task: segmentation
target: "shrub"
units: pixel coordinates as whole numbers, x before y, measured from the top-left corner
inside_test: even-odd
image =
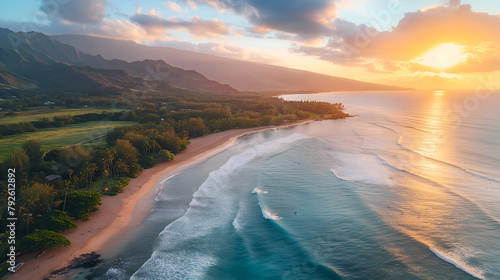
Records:
[[[151,168],[157,161],[152,157],[150,156],[146,156],[148,157],[143,157],[139,159],[138,163],[145,169]]]
[[[198,137],[203,135],[208,132],[208,129],[205,124],[203,119],[198,117],[199,118],[193,118],[189,119],[187,127],[188,132],[190,137]]]
[[[53,210],[45,214],[42,219],[40,223],[40,228],[56,232],[60,232],[69,229],[77,228],[77,224],[73,222],[73,218],[72,218],[65,212],[57,210]]]
[[[124,188],[130,183],[130,179],[128,178],[122,178],[113,186],[111,187],[107,193],[108,195],[113,196],[118,195],[116,194],[122,193]]]
[[[59,233],[53,231],[37,229],[32,233],[23,237],[21,244],[22,249],[30,252],[37,251],[56,246],[63,246],[68,247],[72,243],[65,236]]]
[[[79,219],[84,220],[88,220],[89,216],[88,213],[93,212],[99,210],[99,205],[101,205],[101,197],[98,193],[87,191],[76,191],[69,194],[67,198],[66,208],[70,216]]]
[[[158,154],[158,158],[159,158],[163,161],[171,161],[175,159],[175,155],[170,152],[171,151],[165,150],[161,150]]]

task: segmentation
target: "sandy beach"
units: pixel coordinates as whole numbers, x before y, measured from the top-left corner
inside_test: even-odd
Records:
[[[51,248],[41,255],[31,254],[18,257],[18,262],[25,262],[24,267],[16,273],[6,275],[4,279],[33,279],[43,279],[49,276],[52,271],[65,267],[70,260],[82,254],[94,251],[100,254],[105,254],[120,238],[123,233],[129,231],[140,223],[150,212],[154,204],[154,198],[159,190],[160,183],[169,177],[200,163],[225,149],[238,138],[246,135],[271,129],[300,125],[312,122],[311,120],[277,126],[229,130],[193,139],[187,150],[177,154],[175,161],[162,163],[143,171],[138,178],[132,179],[129,185],[125,188],[123,193],[113,197],[109,196],[102,196],[102,204],[99,211],[92,213],[89,221],[85,222],[77,221],[78,228],[63,233],[72,243],[68,248]],[[58,279],[66,279],[65,275],[56,277]]]

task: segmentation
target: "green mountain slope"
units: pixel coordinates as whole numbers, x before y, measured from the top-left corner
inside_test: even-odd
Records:
[[[167,82],[177,87],[199,91],[237,92],[231,87],[208,79],[204,76],[197,72],[174,67],[160,60],[155,61],[151,60],[138,61],[130,63],[122,60],[107,60],[99,55],[88,55],[77,50],[73,47],[59,42],[43,34],[31,32],[29,33],[17,32],[15,33],[7,29],[0,28],[0,46],[9,49],[16,50],[22,56],[30,55],[30,62],[45,62],[50,64],[56,61],[78,66],[90,66],[94,68],[111,69],[118,69],[127,72],[129,75],[143,79]],[[114,73],[112,72],[105,72],[108,74]],[[9,64],[8,58],[6,63]],[[100,75],[104,75],[103,71]]]

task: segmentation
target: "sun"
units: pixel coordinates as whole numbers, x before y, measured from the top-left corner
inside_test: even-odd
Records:
[[[456,45],[451,43],[447,43],[438,46],[425,54],[417,60],[420,64],[431,67],[440,69],[444,69],[449,68],[463,62],[467,59],[467,55],[463,53],[463,46]]]

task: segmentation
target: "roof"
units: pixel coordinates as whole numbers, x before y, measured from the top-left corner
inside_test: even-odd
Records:
[[[60,179],[61,177],[60,175],[52,174],[47,176],[46,175],[46,179],[50,181],[57,180],[55,179]]]

